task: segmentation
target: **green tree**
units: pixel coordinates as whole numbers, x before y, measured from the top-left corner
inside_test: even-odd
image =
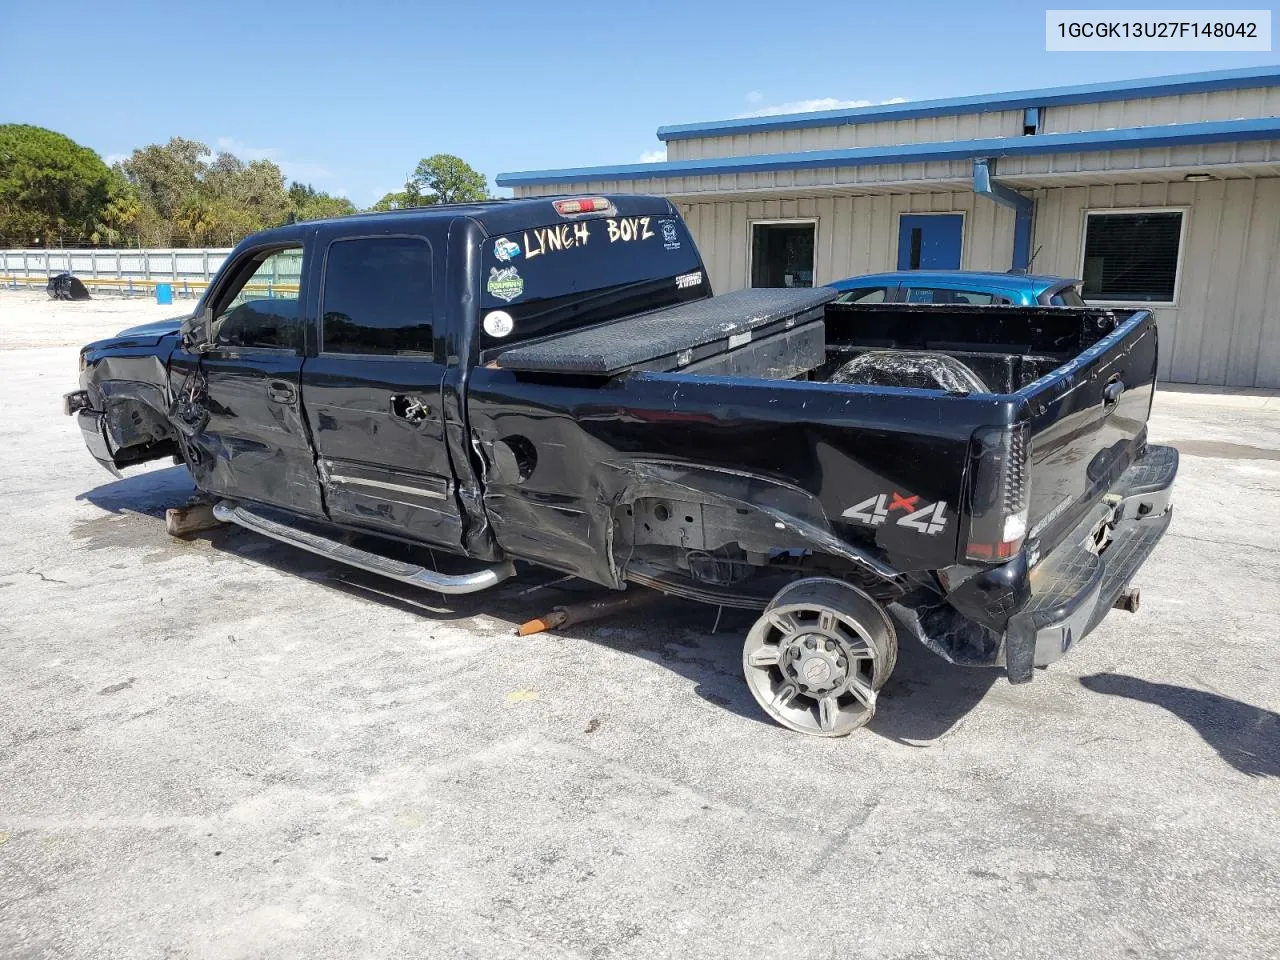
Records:
[[[369,209],[376,211],[386,211],[431,205],[439,201],[435,195],[423,196],[412,181],[408,183],[403,191],[394,191],[386,194]]]
[[[413,186],[419,194],[435,198],[430,202],[447,203],[461,203],[487,200],[487,179],[458,157],[447,154],[437,154],[420,160],[406,187]]]
[[[290,185],[288,192],[288,200],[291,214],[299,221],[314,220],[350,215],[358,212],[354,204],[345,197],[337,197],[318,191],[312,185],[295,182]]]
[[[120,164],[121,171],[136,192],[141,202],[156,212],[160,218],[172,224],[180,208],[196,195],[209,168],[205,158],[211,153],[205,144],[175,136],[164,145],[154,144],[134,150],[130,158]]]
[[[102,159],[93,151],[56,132],[30,125],[0,124],[0,236],[22,241],[55,242],[59,236],[79,240],[90,236],[109,197],[111,174]]]
[[[136,193],[116,166],[109,171],[106,201],[99,211],[89,239],[96,244],[121,246],[139,238],[144,225],[147,221],[147,213]]]

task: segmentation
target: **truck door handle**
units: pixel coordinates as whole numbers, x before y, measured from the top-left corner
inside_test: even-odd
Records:
[[[282,381],[270,381],[268,385],[268,395],[270,400],[279,403],[293,403],[296,399],[296,391],[292,384]]]
[[[1107,383],[1104,387],[1102,392],[1104,407],[1109,408],[1114,407],[1118,401],[1125,388],[1124,382],[1117,377]]]

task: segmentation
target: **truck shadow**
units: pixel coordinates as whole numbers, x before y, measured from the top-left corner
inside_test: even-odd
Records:
[[[993,684],[1005,675],[1001,669],[956,666],[947,662],[914,640],[899,636],[900,646],[897,664],[877,703],[877,710],[867,729],[892,741],[909,746],[924,747],[950,733],[983,699]]]
[[[1149,681],[1122,674],[1103,673],[1079,678],[1081,685],[1092,692],[1121,697],[1161,706],[1190,726],[1227,763],[1240,772],[1252,777],[1280,777],[1280,714],[1217,694],[1172,684]]]
[[[435,620],[454,621],[484,616],[516,625],[551,611],[555,606],[600,597],[608,592],[604,587],[520,562],[517,576],[489,590],[469,595],[445,596],[355,569],[231,525],[197,533],[186,539],[308,581],[317,586]],[[741,641],[758,614],[754,612],[711,606],[664,596],[635,610],[625,610],[602,621],[560,628],[556,635],[582,640],[658,664],[690,680],[697,697],[744,718],[772,727],[773,723],[757,705],[742,676]],[[920,747],[947,734],[978,703],[1001,672],[953,667],[911,640],[904,640],[893,676],[883,690],[878,709],[867,730],[896,742]],[[144,517],[159,544],[169,541],[164,529],[164,510],[184,503],[196,491],[185,468],[176,467],[133,474],[77,496],[110,514]],[[434,566],[443,572],[462,572],[470,566],[465,559],[433,551]],[[121,546],[137,544],[137,529],[122,533]]]

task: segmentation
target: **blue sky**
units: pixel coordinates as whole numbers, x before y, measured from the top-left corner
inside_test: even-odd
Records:
[[[828,108],[849,102],[921,99],[1274,63],[1280,55],[1203,53],[1046,53],[1044,47],[1044,6],[995,0],[977,6],[939,0],[871,4],[825,0],[797,2],[491,3],[309,2],[205,3],[59,0],[55,5],[7,3],[0,33],[0,122],[30,122],[60,131],[113,160],[142,145],[181,135],[252,158],[269,157],[289,175],[367,205],[401,184],[418,159],[436,152],[457,153],[486,175],[528,169],[631,162],[661,156],[654,132],[660,124],[720,119],[799,104]]]

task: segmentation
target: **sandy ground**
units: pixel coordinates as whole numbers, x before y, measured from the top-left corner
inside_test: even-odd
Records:
[[[644,615],[520,640],[511,626],[566,596],[535,577],[451,605],[233,529],[174,542],[159,518],[192,489],[181,469],[160,465],[114,480],[89,459],[59,396],[76,385],[76,345],[122,326],[176,313],[141,301],[64,305],[0,291],[0,512],[0,958],[561,957],[1191,958],[1280,956],[1280,671],[1274,638],[1280,610],[1280,427],[1266,397],[1168,393],[1158,398],[1152,436],[1183,448],[1173,528],[1140,574],[1144,606],[1135,617],[1114,612],[1079,648],[1024,687],[1011,687],[995,672],[954,669],[908,644],[871,727],[842,742],[808,740],[766,722],[740,680],[740,639],[748,618],[728,614],[712,636],[713,610],[671,601]]]

